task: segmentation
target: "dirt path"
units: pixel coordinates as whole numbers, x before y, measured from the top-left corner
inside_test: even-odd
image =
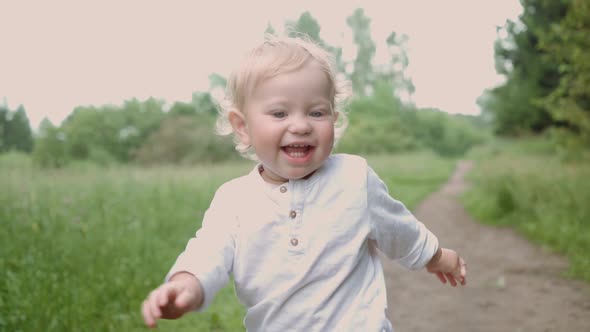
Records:
[[[442,246],[454,248],[464,256],[468,265],[468,283],[466,287],[456,289],[442,284],[433,276],[423,271],[409,272],[392,263],[384,262],[385,273],[388,290],[389,315],[397,332],[418,331],[515,331],[527,332],[548,331],[590,331],[590,285],[566,279],[560,276],[567,266],[565,259],[549,253],[531,244],[511,230],[491,227],[474,222],[466,213],[456,197],[466,189],[464,175],[472,165],[468,162],[461,162],[449,182],[439,191],[429,196],[415,211],[416,216],[439,237]]]

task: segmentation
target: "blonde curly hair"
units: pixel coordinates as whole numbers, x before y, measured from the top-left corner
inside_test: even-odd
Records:
[[[299,37],[280,37],[272,35],[266,35],[263,42],[249,52],[239,66],[230,75],[228,80],[224,99],[219,102],[219,112],[216,127],[216,131],[219,135],[226,136],[232,135],[238,151],[245,157],[256,160],[256,157],[251,146],[241,143],[234,131],[229,121],[229,113],[234,112],[241,112],[244,108],[246,101],[258,84],[265,80],[281,74],[298,70],[308,61],[312,59],[317,62],[325,73],[331,86],[331,111],[339,114],[335,127],[334,139],[336,144],[347,126],[347,118],[343,108],[350,95],[350,83],[337,74],[333,66],[332,55],[305,36]]]

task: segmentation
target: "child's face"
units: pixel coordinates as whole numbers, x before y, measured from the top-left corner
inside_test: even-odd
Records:
[[[316,61],[309,61],[303,67],[295,71],[282,74],[263,81],[256,87],[246,101],[241,119],[243,123],[242,130],[238,128],[238,135],[243,143],[251,145],[264,168],[263,177],[267,182],[281,183],[293,179],[304,178],[317,170],[330,155],[334,142],[334,123],[338,114],[333,114],[331,106],[331,86],[326,75]],[[236,120],[234,115],[233,125]]]

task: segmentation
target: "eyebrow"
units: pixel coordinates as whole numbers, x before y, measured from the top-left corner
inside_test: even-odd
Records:
[[[288,102],[283,100],[279,101],[275,101],[277,100],[266,103],[263,104],[263,107],[268,108],[284,108],[284,107],[289,105],[289,103]]]
[[[264,108],[265,107],[269,107],[278,106],[283,107],[288,106],[292,104],[287,98],[279,97],[274,97],[262,104]],[[334,104],[329,100],[331,99],[320,97],[322,98],[316,98],[307,103],[306,102],[308,108],[309,107],[326,106],[330,107]]]

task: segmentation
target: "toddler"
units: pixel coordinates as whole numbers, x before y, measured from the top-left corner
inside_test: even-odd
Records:
[[[374,246],[391,259],[412,270],[425,268],[445,283],[465,285],[465,264],[455,251],[439,247],[437,238],[398,201],[389,196],[386,186],[362,157],[331,152],[346,123],[345,114],[339,109],[345,92],[332,68],[329,54],[313,43],[299,38],[268,37],[248,55],[243,63],[229,78],[226,101],[220,112],[218,130],[223,134],[233,134],[239,152],[255,159],[258,163],[250,173],[222,185],[217,191],[199,229],[179,256],[167,276],[165,283],[150,293],[142,308],[144,322],[154,328],[158,319],[175,319],[187,312],[204,310],[233,274],[237,296],[247,309],[244,323],[247,331],[393,331],[386,315],[386,297],[383,270]]]

